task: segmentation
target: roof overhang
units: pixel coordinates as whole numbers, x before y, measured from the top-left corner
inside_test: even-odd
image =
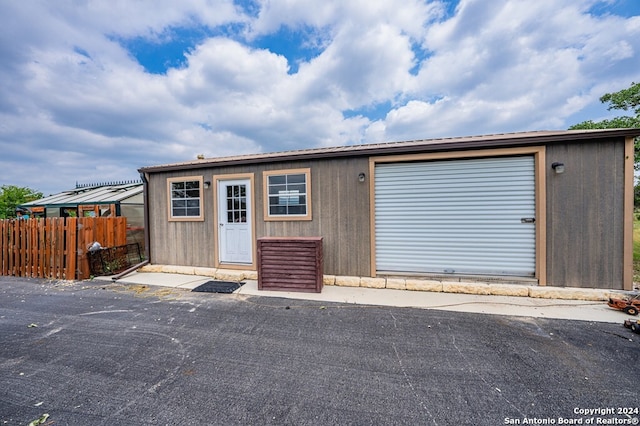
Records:
[[[82,187],[52,195],[33,201],[21,204],[22,207],[33,207],[37,206],[54,207],[75,207],[83,205],[95,205],[124,204],[128,201],[143,194],[144,189],[142,183],[136,183],[137,184],[117,185],[113,186],[111,185],[91,187]]]
[[[192,161],[144,167],[137,170],[141,173],[154,173],[183,170],[188,170],[233,165],[243,165],[300,160],[312,160],[326,158],[371,156],[466,150],[493,148],[513,147],[605,139],[640,136],[640,129],[608,129],[586,130],[546,131],[511,133],[478,136],[418,140],[410,141],[367,144],[266,153],[202,159]]]
[[[120,201],[112,201],[90,202],[77,202],[55,203],[39,203],[39,199],[35,201],[26,203],[19,205],[22,207],[48,207],[46,208],[67,207],[72,208],[80,206],[97,205],[107,205],[116,204],[114,205],[125,204]]]

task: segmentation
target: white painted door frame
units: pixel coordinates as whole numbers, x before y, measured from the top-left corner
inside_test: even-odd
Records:
[[[214,177],[216,191],[214,200],[216,213],[216,237],[217,265],[238,266],[246,268],[254,267],[254,207],[253,196],[254,192],[252,175],[223,175]]]

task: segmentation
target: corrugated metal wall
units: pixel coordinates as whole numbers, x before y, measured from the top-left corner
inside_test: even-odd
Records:
[[[375,218],[376,270],[382,272],[415,272],[457,274],[480,274],[526,276],[535,276],[535,223],[529,222],[535,215],[534,156],[519,156],[473,159],[403,163],[382,163],[375,166]]]

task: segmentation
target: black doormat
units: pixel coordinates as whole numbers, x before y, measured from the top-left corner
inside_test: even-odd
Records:
[[[239,282],[221,281],[214,280],[212,281],[208,281],[193,289],[192,292],[200,292],[223,293],[232,293],[243,285],[244,283]]]

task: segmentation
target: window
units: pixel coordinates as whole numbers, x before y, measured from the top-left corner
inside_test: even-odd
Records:
[[[226,186],[227,218],[227,223],[247,223],[247,193],[245,184],[239,185],[230,185],[232,184]]]
[[[291,170],[267,171],[263,173],[265,191],[265,220],[311,220],[310,183],[310,169],[295,169]]]
[[[204,220],[202,208],[202,195],[203,181],[202,177],[183,177],[179,178],[172,178],[168,179],[169,203],[169,220],[179,221],[182,220]]]

